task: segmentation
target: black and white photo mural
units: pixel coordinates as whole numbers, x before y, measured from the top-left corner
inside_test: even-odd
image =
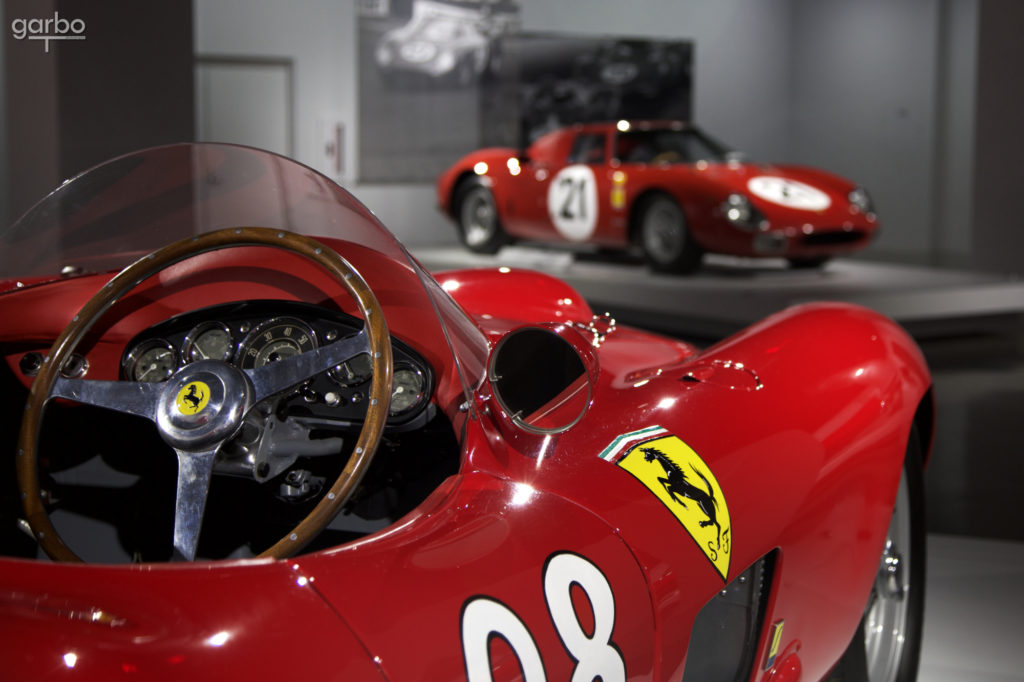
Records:
[[[463,153],[485,146],[525,147],[536,137],[553,128],[577,122],[632,118],[689,120],[692,109],[692,46],[691,42],[526,33],[519,31],[520,11],[517,0],[362,0],[360,7],[359,51],[359,175],[362,182],[430,182]]]

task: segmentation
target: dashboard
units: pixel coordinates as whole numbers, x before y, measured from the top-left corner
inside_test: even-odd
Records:
[[[358,333],[363,325],[362,320],[340,312],[294,301],[268,300],[223,304],[179,315],[153,326],[136,336],[127,345],[121,360],[122,379],[141,382],[161,382],[171,377],[183,364],[209,359],[227,362],[241,369],[252,369],[296,355]],[[281,398],[278,407],[290,415],[312,417],[338,422],[361,422],[366,412],[365,402],[372,377],[370,358],[364,352],[304,382]],[[394,375],[388,426],[403,430],[420,426],[430,418],[428,407],[434,383],[434,374],[427,362],[406,344],[392,337]]]

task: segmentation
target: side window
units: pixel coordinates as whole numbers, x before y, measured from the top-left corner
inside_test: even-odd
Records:
[[[605,155],[606,135],[603,133],[585,133],[577,136],[574,142],[569,159],[569,163],[593,164],[605,162]]]

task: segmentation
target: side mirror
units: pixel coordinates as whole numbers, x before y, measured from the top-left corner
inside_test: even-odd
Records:
[[[499,405],[514,425],[532,433],[551,434],[567,430],[582,418],[591,401],[593,380],[596,373],[596,358],[592,347],[578,331],[566,325],[553,325],[549,327],[525,327],[511,331],[500,340],[492,353],[488,369],[488,377]]]

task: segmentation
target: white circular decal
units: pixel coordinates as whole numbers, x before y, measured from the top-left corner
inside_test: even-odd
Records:
[[[762,199],[784,206],[795,209],[811,211],[821,211],[827,209],[831,203],[829,196],[819,189],[798,181],[776,176],[757,176],[749,180],[747,184],[748,190],[754,195]]]
[[[552,180],[548,188],[547,203],[549,216],[556,229],[562,236],[571,241],[585,241],[593,235],[597,221],[597,195],[595,175],[591,167],[582,164],[568,166],[560,171]]]

